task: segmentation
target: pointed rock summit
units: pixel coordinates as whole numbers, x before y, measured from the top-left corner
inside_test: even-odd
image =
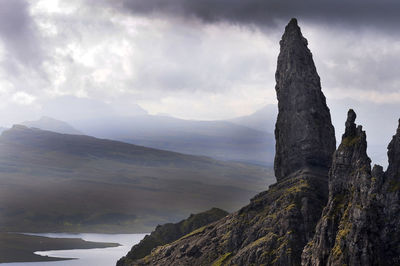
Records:
[[[303,248],[313,238],[315,227],[327,201],[328,189],[328,170],[335,147],[335,136],[325,98],[321,91],[319,80],[306,40],[302,35],[294,18],[287,26],[281,42],[281,48],[276,75],[277,83],[276,89],[279,102],[279,116],[276,124],[277,152],[275,167],[278,183],[273,185],[266,191],[255,196],[248,205],[218,221],[195,231],[169,244],[155,248],[151,254],[128,265],[289,265],[300,265]]]
[[[255,196],[247,206],[215,222],[200,228],[173,242],[153,249],[150,255],[125,265],[308,265],[312,266],[339,265],[400,265],[400,125],[388,147],[389,168],[386,172],[377,164],[371,171],[371,161],[367,154],[366,134],[361,127],[355,124],[356,114],[352,109],[349,110],[341,143],[335,152],[335,137],[330,115],[310,51],[307,47],[307,41],[302,35],[296,20],[292,19],[286,27],[285,32],[280,43],[281,47],[276,74],[276,90],[279,103],[279,112],[275,130],[276,140],[275,172],[278,182],[265,191]]]
[[[276,74],[276,90],[278,101],[279,114],[277,119],[275,132],[276,142],[276,151],[274,167],[276,177],[278,182],[295,172],[304,168],[321,169],[327,172],[330,166],[332,155],[336,147],[334,129],[331,122],[330,112],[326,104],[326,100],[321,90],[320,80],[315,67],[311,53],[307,46],[307,41],[302,35],[296,19],[292,19],[286,27],[281,41]]]

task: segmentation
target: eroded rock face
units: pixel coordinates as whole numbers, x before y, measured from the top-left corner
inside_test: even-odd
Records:
[[[300,265],[303,248],[313,237],[316,224],[326,203],[328,194],[328,172],[335,145],[335,136],[329,113],[310,52],[294,18],[287,26],[281,42],[281,52],[278,59],[277,82],[276,88],[279,102],[279,114],[276,126],[277,152],[275,168],[278,183],[253,198],[248,206],[218,221],[193,232],[177,241],[154,249],[150,255],[132,262],[133,265],[210,265],[214,264],[219,265]]]
[[[378,207],[383,207],[381,216],[380,233],[380,238],[382,241],[382,248],[385,252],[382,255],[381,262],[385,258],[391,265],[400,264],[400,119],[396,134],[393,137],[388,147],[388,156],[389,164],[383,180],[379,175],[373,176],[378,181],[375,186],[377,191],[381,190],[382,191],[380,195],[376,195],[379,203]]]
[[[214,265],[273,265],[300,265],[301,253],[305,244],[311,239],[314,229],[324,205],[327,192],[321,189],[326,181],[326,176],[320,176],[313,172],[302,172],[301,176],[290,178],[271,187],[268,191],[261,193],[252,199],[249,205],[234,213],[218,221],[193,232],[177,241],[154,249],[150,255],[140,260],[133,261],[131,265]]]
[[[381,166],[375,165],[371,172],[370,161],[366,152],[367,145],[365,133],[360,126],[356,127],[354,122],[356,117],[354,111],[350,109],[346,123],[346,129],[339,147],[333,157],[332,167],[329,174],[329,196],[328,203],[317,226],[315,235],[310,243],[305,247],[302,257],[302,265],[395,265],[400,263],[400,200],[399,195],[400,185],[399,181],[400,145],[400,132],[399,128],[388,147],[389,167],[385,174]]]
[[[248,206],[213,223],[200,228],[172,243],[155,248],[151,254],[139,260],[131,261],[131,265],[316,265],[400,265],[400,125],[388,147],[389,166],[385,173],[381,166],[375,165],[371,171],[371,162],[366,152],[367,148],[366,135],[361,126],[355,125],[356,115],[353,110],[349,110],[341,143],[331,159],[331,154],[335,148],[334,133],[329,114],[310,52],[295,19],[287,26],[281,42],[281,48],[276,75],[277,83],[276,89],[279,102],[279,113],[276,125],[277,150],[275,169],[278,182],[252,199]]]
[[[280,43],[281,48],[278,60],[276,75],[276,88],[279,112],[275,130],[276,142],[276,152],[274,169],[278,182],[294,172],[305,167],[320,167],[326,169],[330,168],[332,155],[336,148],[334,129],[331,122],[330,112],[326,104],[325,97],[321,90],[320,79],[317,73],[312,57],[311,53],[307,46],[307,40],[303,37],[295,19],[292,19],[285,29],[285,32]]]

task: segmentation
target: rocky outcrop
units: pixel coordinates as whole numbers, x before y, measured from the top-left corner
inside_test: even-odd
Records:
[[[162,225],[157,226],[155,230],[151,234],[146,236],[140,243],[132,247],[131,251],[124,257],[119,260],[117,264],[118,266],[129,265],[130,262],[134,260],[140,259],[150,254],[151,250],[157,247],[170,243],[191,232],[201,227],[211,223],[220,219],[228,215],[226,211],[217,208],[213,208],[209,210],[201,213],[196,214],[192,214],[186,219],[174,224],[173,223],[169,223]]]
[[[400,264],[400,119],[399,124],[396,132],[388,146],[388,159],[389,163],[388,168],[382,179],[382,170],[378,168],[376,172],[377,174],[372,177],[376,179],[375,186],[375,190],[371,191],[372,197],[375,196],[378,202],[378,207],[382,211],[380,219],[381,221],[379,225],[380,237],[382,243],[381,247],[383,251],[380,256],[380,261],[384,260],[393,265]],[[380,191],[382,192],[380,194],[376,193]]]
[[[329,174],[330,178],[329,187],[329,198],[328,203],[323,212],[322,217],[317,226],[316,234],[311,242],[306,246],[303,256],[303,264],[308,265],[325,265],[334,261],[339,261],[340,257],[344,256],[343,251],[347,249],[347,239],[351,237],[350,231],[362,230],[359,226],[356,228],[352,221],[359,219],[360,225],[365,223],[368,218],[363,211],[362,211],[368,203],[366,201],[370,185],[371,174],[370,161],[366,153],[367,144],[366,141],[366,135],[361,126],[357,127],[354,123],[356,116],[352,109],[348,113],[345,132],[342,137],[342,142],[333,157],[333,163]],[[363,245],[366,241],[359,241]]]
[[[354,122],[356,117],[354,110],[349,110],[345,131],[341,143],[333,157],[332,167],[329,174],[329,198],[328,203],[317,226],[315,235],[305,248],[302,257],[302,265],[396,265],[400,263],[400,177],[399,173],[400,165],[400,127],[388,147],[389,167],[385,173],[381,166],[375,165],[371,172],[370,160],[366,152],[367,146],[366,135],[361,126],[356,127]]]
[[[286,28],[282,40],[276,76],[277,84],[276,88],[279,102],[279,116],[276,125],[277,153],[275,167],[278,183],[253,198],[248,206],[218,221],[194,231],[174,242],[154,249],[151,254],[139,260],[133,261],[131,265],[271,265],[300,265],[302,251],[307,242],[313,238],[315,226],[327,201],[328,189],[328,172],[335,145],[335,136],[328,109],[320,87],[319,79],[309,50],[295,19],[292,19]]]
[[[194,231],[178,240],[169,244],[154,249],[151,254],[140,260],[133,261],[131,265],[264,265],[300,265],[300,258],[303,247],[311,238],[324,204],[327,191],[322,190],[327,176],[308,172],[303,172],[298,177],[290,178],[273,186],[269,190],[254,197],[249,205],[234,213],[218,221]]]
[[[278,182],[252,199],[249,205],[215,222],[200,228],[171,243],[155,248],[150,255],[138,260],[132,261],[130,265],[299,265],[400,265],[400,124],[388,147],[389,166],[385,172],[381,166],[375,165],[371,171],[371,161],[367,154],[366,134],[361,127],[355,124],[356,116],[354,110],[349,110],[341,143],[335,152],[335,138],[330,116],[310,52],[294,18],[287,26],[281,42],[281,48],[276,75],[277,84],[276,89],[279,102],[279,113],[275,132],[277,141],[276,145],[275,172]]]
[[[279,111],[275,129],[276,145],[276,150],[274,166],[275,174],[278,182],[294,172],[305,167],[319,167],[326,169],[330,168],[332,155],[336,148],[334,129],[331,122],[330,112],[326,104],[325,97],[321,90],[320,79],[317,73],[312,57],[311,53],[307,46],[307,40],[303,37],[295,19],[292,19],[286,27],[285,32],[280,43],[281,47],[277,65],[276,78],[276,89]]]

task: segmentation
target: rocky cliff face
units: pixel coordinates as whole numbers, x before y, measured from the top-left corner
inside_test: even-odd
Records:
[[[118,261],[117,266],[129,265],[129,263],[135,260],[140,259],[150,254],[152,249],[172,242],[189,233],[203,226],[207,225],[224,217],[229,214],[225,211],[217,208],[213,208],[207,211],[191,215],[186,219],[174,224],[173,223],[169,223],[162,225],[157,226],[155,230],[151,234],[146,236],[140,243],[132,247],[131,251],[124,257]]]
[[[305,244],[311,239],[314,229],[322,210],[327,194],[326,190],[321,189],[326,181],[326,176],[307,172],[303,172],[299,177],[286,179],[286,181],[279,183],[252,199],[249,205],[234,213],[218,221],[198,229],[174,242],[154,249],[151,254],[140,260],[132,261],[130,265],[273,265],[300,265],[301,253]]]
[[[367,155],[366,150],[367,146],[366,135],[361,126],[356,127],[354,122],[356,117],[354,111],[350,109],[346,123],[346,129],[339,147],[333,157],[332,167],[329,174],[329,198],[328,203],[317,226],[315,235],[305,248],[302,257],[302,265],[398,265],[400,261],[400,181],[399,171],[400,163],[400,127],[388,147],[389,167],[385,173],[381,166],[375,165],[371,172],[370,160]]]
[[[310,52],[295,19],[288,24],[282,38],[276,78],[277,82],[276,89],[279,102],[279,113],[276,125],[276,144],[275,171],[278,182],[266,191],[254,197],[248,206],[213,223],[198,229],[174,242],[156,248],[147,256],[139,260],[131,261],[132,265],[298,265],[400,265],[400,124],[388,147],[389,167],[384,173],[382,166],[375,165],[371,171],[371,161],[367,155],[366,133],[355,124],[356,116],[354,110],[349,110],[341,143],[336,151],[334,133],[324,96],[321,91],[319,79]]]
[[[300,265],[302,251],[307,242],[313,238],[315,226],[327,201],[328,189],[328,172],[335,145],[335,138],[330,116],[310,52],[295,19],[287,25],[281,43],[281,50],[278,61],[278,68],[276,74],[277,84],[276,88],[279,102],[279,116],[276,125],[277,153],[275,167],[278,183],[270,187],[268,191],[262,193],[253,198],[248,206],[220,220],[193,232],[172,243],[155,248],[148,257],[131,262],[131,265],[244,265]]]
[[[276,152],[274,166],[275,174],[277,178],[278,182],[292,173],[300,169],[307,167],[319,167],[326,169],[330,167],[331,163],[332,155],[336,147],[334,131],[331,121],[330,113],[326,103],[325,97],[321,90],[320,79],[317,73],[312,57],[311,53],[307,46],[307,40],[303,37],[295,19],[292,19],[286,27],[285,32],[280,43],[281,47],[277,65],[276,78],[276,89],[279,111],[275,129],[276,145]]]

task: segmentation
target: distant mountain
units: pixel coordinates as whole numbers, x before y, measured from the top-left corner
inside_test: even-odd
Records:
[[[53,118],[45,116],[44,116],[39,119],[40,120],[22,122],[21,124],[26,126],[28,127],[39,128],[39,129],[51,131],[59,133],[68,134],[82,135],[83,133],[77,130],[65,122],[57,120]]]
[[[1,133],[0,142],[0,231],[56,231],[145,232],[157,224],[176,221],[185,217],[190,213],[199,212],[214,206],[231,211],[247,202],[249,198],[272,181],[271,171],[257,166],[217,161],[213,159],[148,148],[120,142],[80,135],[61,134],[17,125]]]
[[[270,104],[257,111],[252,114],[245,116],[234,118],[227,121],[250,128],[266,132],[273,133],[274,131],[275,124],[278,111],[277,106]]]
[[[132,117],[120,117],[116,116],[108,117],[101,117],[95,119],[76,121],[70,121],[70,124],[89,135],[97,137],[118,140],[138,145],[190,154],[210,156],[217,159],[226,160],[248,162],[266,165],[271,165],[273,160],[274,152],[274,139],[271,133],[254,129],[226,121],[193,121],[164,116],[141,115]]]

